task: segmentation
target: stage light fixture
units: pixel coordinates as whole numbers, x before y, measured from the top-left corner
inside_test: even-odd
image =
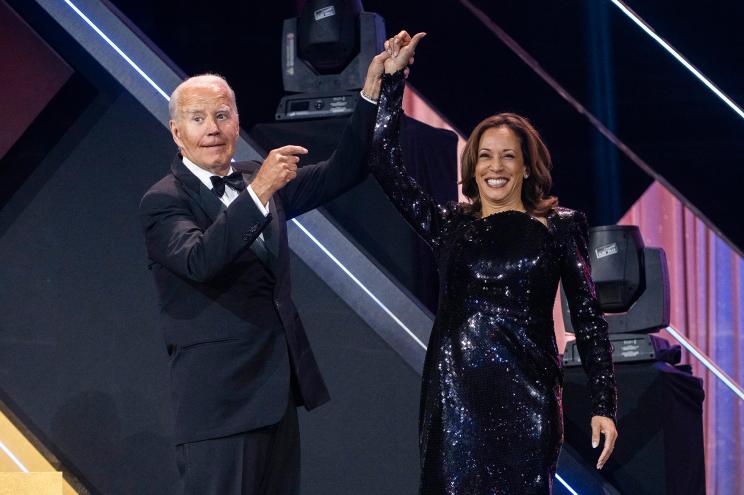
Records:
[[[589,232],[589,261],[600,307],[604,313],[611,333],[653,333],[669,325],[670,311],[669,284],[666,258],[663,249],[645,247],[638,226],[610,225],[591,228]],[[562,290],[562,306],[567,331],[573,331],[565,295]]]
[[[645,247],[638,226],[611,225],[591,228],[589,232],[589,259],[596,288],[598,302],[607,322],[612,351],[613,362],[633,362],[649,360],[661,360],[676,364],[680,362],[681,354],[680,346],[671,346],[668,341],[655,335],[648,335],[669,326],[670,314],[669,283],[666,259],[663,249]],[[568,342],[562,359],[565,366],[578,366],[581,362],[575,342]],[[565,293],[562,287],[561,292],[561,303],[566,331],[574,333]]]
[[[360,0],[309,0],[303,7],[298,17],[286,19],[283,26],[282,55],[283,85],[285,92],[294,93],[281,98],[275,116],[276,120],[304,119],[348,115],[353,111],[359,98],[359,91],[363,85],[369,63],[374,56],[382,50],[385,37],[384,20],[377,14],[364,12]]]
[[[337,1],[326,1],[311,0],[304,7],[297,21],[297,55],[319,74],[336,74],[343,70],[357,53],[359,48],[359,16],[363,10],[361,1],[357,0]]]

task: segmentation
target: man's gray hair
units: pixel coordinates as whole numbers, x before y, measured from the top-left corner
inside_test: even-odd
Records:
[[[181,105],[181,93],[184,87],[191,85],[197,84],[202,82],[207,85],[209,81],[213,82],[216,80],[224,84],[228,91],[235,111],[237,114],[237,106],[235,94],[225,78],[221,75],[216,73],[203,73],[187,78],[175,88],[170,97],[168,106],[169,112],[169,118],[172,120],[176,120],[178,116],[178,112]]]

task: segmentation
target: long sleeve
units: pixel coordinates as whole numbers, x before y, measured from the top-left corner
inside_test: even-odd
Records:
[[[151,190],[144,196],[140,205],[140,218],[145,236],[149,258],[172,270],[182,276],[198,282],[204,282],[219,274],[238,254],[251,245],[271,220],[271,216],[263,214],[247,191],[243,191],[230,205],[222,211],[208,228],[203,229],[198,226],[189,205],[172,193]]]
[[[454,203],[444,207],[440,205],[416,183],[406,170],[403,161],[400,140],[400,120],[402,112],[402,100],[405,82],[402,71],[389,75],[383,75],[381,91],[370,156],[370,167],[373,174],[391,201],[417,233],[432,247],[436,247],[447,223],[454,217],[455,207]]]
[[[317,207],[335,198],[363,181],[368,176],[368,154],[377,106],[361,98],[354,112],[344,130],[338,145],[329,159],[321,162],[300,167],[296,178],[279,191],[284,203],[287,219],[293,218]]]
[[[560,238],[563,245],[563,255],[561,271],[561,278],[569,306],[572,324],[575,330],[576,342],[583,368],[588,376],[590,397],[592,405],[592,415],[609,417],[615,420],[617,409],[617,392],[607,324],[599,308],[589,262],[587,224],[585,216],[579,212],[573,212],[567,220],[566,230]]]

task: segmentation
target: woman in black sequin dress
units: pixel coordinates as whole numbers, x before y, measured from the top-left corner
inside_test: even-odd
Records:
[[[605,436],[605,446],[598,462],[598,469],[605,463],[615,442],[616,389],[607,326],[598,309],[588,261],[586,219],[582,213],[558,207],[556,199],[547,195],[550,188],[550,157],[536,130],[523,118],[513,114],[500,114],[486,119],[474,129],[463,154],[462,167],[463,192],[472,203],[439,205],[414,182],[403,166],[398,135],[404,82],[403,72],[421,35],[411,38],[404,32],[385,43],[391,55],[386,64],[371,157],[372,172],[402,215],[434,251],[440,277],[438,310],[428,347],[423,373],[420,418],[421,488],[422,495],[549,494],[563,438],[561,398],[561,372],[551,313],[560,279],[563,283],[570,307],[580,356],[589,381],[592,404],[593,443],[598,443],[600,432]]]

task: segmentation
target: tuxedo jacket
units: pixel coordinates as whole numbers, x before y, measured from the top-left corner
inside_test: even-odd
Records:
[[[173,160],[170,173],[149,189],[140,202],[140,216],[159,299],[161,322],[170,363],[170,379],[175,417],[175,443],[191,442],[243,432],[276,423],[286,410],[292,380],[296,385],[296,400],[310,410],[329,400],[328,393],[296,309],[290,297],[289,251],[286,232],[286,221],[330,200],[362,181],[367,173],[367,153],[376,114],[376,106],[361,99],[330,160],[299,168],[296,178],[271,197],[268,216],[264,216],[247,191],[242,191],[228,207],[183,165],[180,154]],[[260,167],[259,161],[233,164],[242,173],[246,183],[250,183]]]

